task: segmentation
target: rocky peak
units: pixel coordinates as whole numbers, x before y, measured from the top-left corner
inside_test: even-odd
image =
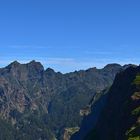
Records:
[[[46,71],[48,73],[55,73],[55,71],[53,69],[49,68],[47,68]]]
[[[109,70],[118,68],[122,68],[123,67],[119,64],[114,63],[106,65],[103,69],[105,70]]]
[[[18,61],[14,61],[5,68],[15,68],[19,66],[20,65],[21,65]]]
[[[136,68],[137,66],[138,65],[131,64],[127,64],[123,66],[125,70],[126,69],[130,67],[132,67]]]
[[[42,64],[41,63],[34,60],[30,61],[28,64],[27,62],[28,67],[33,68],[31,69],[35,69],[39,71],[44,71],[44,68]]]
[[[15,60],[15,61],[12,62],[11,65],[15,65],[16,66],[21,64],[19,62]]]
[[[95,67],[91,68],[89,68],[89,69],[85,71],[87,72],[97,72],[99,70]]]

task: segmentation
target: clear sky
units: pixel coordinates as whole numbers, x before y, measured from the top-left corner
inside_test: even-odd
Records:
[[[50,67],[54,68],[56,71],[67,72],[81,69],[85,69],[89,67],[102,67],[108,63],[118,63],[122,64],[129,63],[133,63],[137,64],[140,63],[140,0],[0,0],[0,67],[5,66],[12,61],[17,60],[20,62],[25,63],[33,59],[42,62],[45,68]]]

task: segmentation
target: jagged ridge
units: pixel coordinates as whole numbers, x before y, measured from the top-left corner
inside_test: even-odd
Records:
[[[17,135],[14,136],[14,139],[41,139],[43,140],[48,139],[50,140],[56,137],[59,139],[63,139],[64,128],[69,128],[78,127],[82,119],[83,118],[79,115],[80,109],[87,105],[90,100],[95,93],[102,90],[107,87],[111,85],[116,74],[120,71],[124,69],[121,65],[115,64],[109,65],[102,69],[91,68],[85,71],[78,71],[66,74],[58,73],[51,69],[44,70],[44,69],[40,62],[32,61],[26,64],[21,64],[16,61],[6,67],[0,69],[0,113],[1,119],[8,121],[9,125],[12,124],[11,128],[13,128]]]

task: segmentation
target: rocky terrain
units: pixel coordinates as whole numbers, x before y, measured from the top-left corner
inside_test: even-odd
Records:
[[[26,64],[21,64],[16,61],[6,67],[0,69],[0,131],[1,129],[0,139],[11,140],[53,140],[57,139],[60,140],[64,139],[65,134],[75,132],[79,127],[84,115],[83,111],[93,97],[98,93],[112,84],[116,74],[126,68],[128,66],[121,66],[117,64],[110,64],[106,66],[102,69],[92,68],[85,70],[77,71],[65,74],[59,72],[55,72],[53,69],[49,68],[45,70],[44,69],[40,62],[32,61]]]

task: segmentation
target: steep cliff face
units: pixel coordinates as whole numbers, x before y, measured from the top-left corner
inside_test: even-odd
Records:
[[[21,64],[16,61],[6,67],[0,69],[0,118],[4,121],[10,125],[10,130],[16,132],[14,139],[43,139],[41,140],[49,139],[49,140],[57,138],[58,139],[63,139],[63,133],[66,128],[73,128],[78,127],[80,123],[82,118],[79,114],[80,110],[87,105],[93,95],[98,91],[100,91],[107,87],[111,85],[113,81],[116,74],[125,68],[117,64],[107,65],[105,68],[101,69],[92,68],[85,71],[78,71],[66,74],[58,73],[51,69],[44,70],[43,66],[38,62],[32,61],[27,64]],[[4,134],[2,139],[5,139]]]
[[[84,140],[86,136],[96,125],[100,116],[101,113],[107,101],[108,95],[108,93],[107,95],[109,89],[106,89],[100,92],[95,94],[95,95],[91,100],[88,105],[89,108],[87,110],[87,107],[85,112],[89,112],[85,114],[84,115],[81,125],[80,126],[80,127],[79,131],[74,134],[71,136],[71,140]]]
[[[85,138],[85,140],[113,140],[139,140],[140,138],[140,110],[140,66],[138,67],[131,67],[122,72],[118,73],[113,84],[108,93],[107,92],[108,96],[107,101],[105,106],[95,127],[93,127],[93,129]]]

